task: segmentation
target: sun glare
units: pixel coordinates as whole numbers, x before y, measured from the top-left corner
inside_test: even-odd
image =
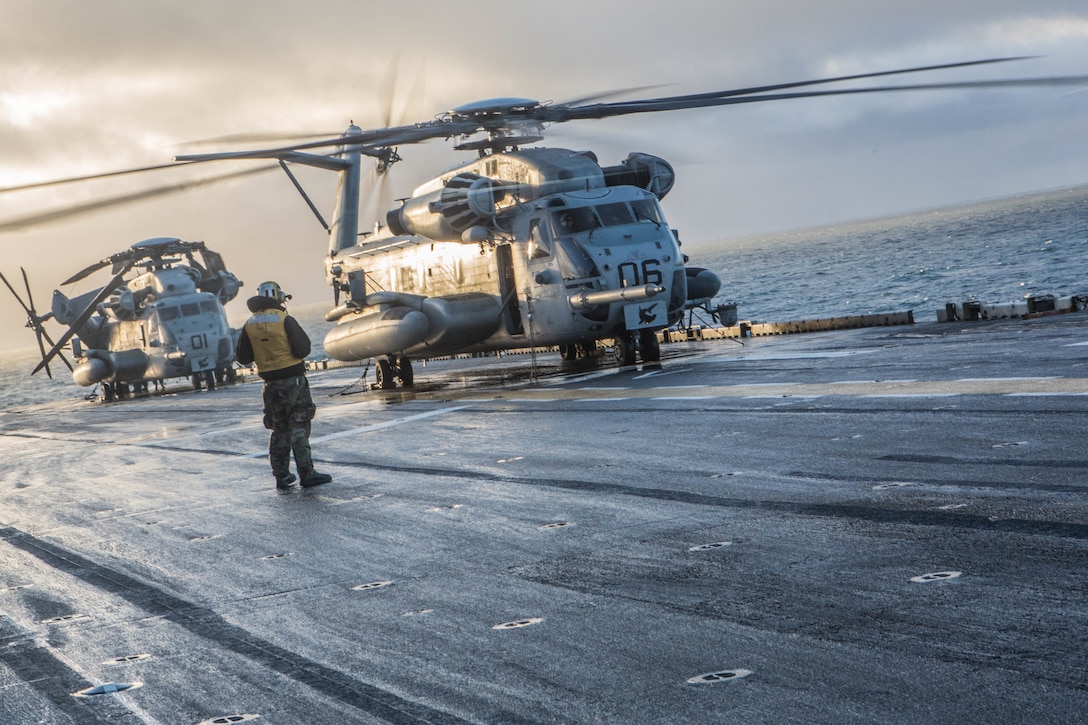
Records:
[[[11,92],[0,92],[0,113],[12,125],[25,128],[30,127],[40,120],[56,114],[74,106],[78,101],[77,95],[71,92],[46,90],[45,91]]]

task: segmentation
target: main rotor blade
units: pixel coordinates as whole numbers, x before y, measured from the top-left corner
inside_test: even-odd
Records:
[[[33,375],[46,366],[59,353],[61,349],[71,338],[77,334],[77,330],[87,321],[96,310],[98,304],[107,298],[120,284],[124,275],[132,267],[126,266],[110,280],[88,304],[67,330],[53,346],[31,373]]]
[[[1001,80],[952,82],[812,91],[804,91],[758,95],[731,95],[699,94],[625,103],[606,104],[570,109],[560,117],[552,120],[556,122],[608,118],[623,115],[752,103],[776,100],[831,96],[928,90],[971,89],[1012,87],[1077,86],[1088,85],[1088,75],[1081,76],[1048,77]]]
[[[0,231],[13,231],[32,226],[69,218],[112,207],[208,185],[265,172],[279,166],[262,166],[255,168],[233,172],[203,179],[191,180],[91,202],[0,222]]]
[[[328,138],[336,133],[331,131],[319,133],[301,133],[279,132],[257,133],[245,133],[229,134],[220,136],[177,143],[174,147],[185,147],[205,145],[240,143],[279,142],[294,140],[302,141],[311,139]]]
[[[481,131],[499,135],[526,123],[541,125],[577,120],[599,119],[632,114],[812,97],[945,89],[969,89],[1011,87],[1088,85],[1088,76],[1046,77],[916,84],[896,86],[786,92],[792,89],[830,83],[1010,62],[1027,59],[1032,56],[1016,56],[967,61],[856,74],[770,85],[611,103],[576,105],[606,94],[557,105],[547,105],[531,102],[523,107],[476,112],[450,112],[432,120],[411,125],[365,130],[351,134],[259,150],[175,156],[175,161],[184,164],[226,159],[288,159],[291,154],[309,149],[333,147],[377,157],[393,146],[420,143],[431,139],[467,136]],[[0,223],[0,231],[20,228],[24,226],[183,189],[207,181],[185,183],[61,211]],[[0,189],[2,192],[166,168],[172,165],[161,165]],[[337,169],[340,150],[327,157],[306,155],[305,163],[316,165],[312,160],[327,158],[326,168]],[[254,170],[220,177],[226,179],[258,172]]]
[[[1024,60],[1032,56],[1016,56],[975,60],[807,80],[796,82],[623,102],[576,105],[579,101],[550,106],[540,105],[502,114],[485,114],[478,117],[441,117],[435,120],[411,125],[364,130],[357,134],[261,150],[231,154],[230,158],[274,158],[279,154],[331,146],[364,147],[364,153],[372,153],[374,148],[417,143],[431,139],[472,134],[478,131],[503,128],[518,120],[552,123],[658,111],[726,105],[725,99],[822,84],[911,73],[935,71]],[[967,83],[1017,85],[1054,83],[1055,79],[1040,78],[1015,81],[980,81]],[[211,155],[187,155],[174,157],[179,161],[211,161]],[[781,96],[759,96],[758,100],[804,97],[800,95]],[[934,84],[933,88],[964,88],[977,86]],[[852,92],[888,92],[890,86]],[[923,86],[915,85],[902,90],[920,90]],[[827,92],[813,92],[812,96],[836,94]],[[1065,79],[1066,83],[1084,83],[1073,79]]]
[[[179,167],[180,163],[172,163],[127,169],[69,178],[37,182],[0,188],[0,193],[5,193],[39,188],[43,188],[66,184],[112,177]]]
[[[701,98],[719,98],[764,93],[802,87],[855,80],[905,74],[1002,63],[1032,59],[1037,56],[1012,56],[916,67],[839,76],[785,83],[751,87],[721,91],[628,102],[620,103],[652,103],[673,98],[681,98],[693,100]]]
[[[397,78],[399,74],[400,56],[401,51],[397,50],[381,82],[379,91],[380,113],[381,120],[385,127],[391,127],[393,123],[393,107],[397,84]]]
[[[95,272],[112,264],[111,259],[106,259],[92,264],[79,271],[61,283],[61,286],[72,284],[85,278]]]
[[[180,254],[188,254],[191,260],[191,252],[195,250],[208,252],[203,242],[189,242],[178,239],[167,238],[163,240],[147,240],[133,245],[129,248],[96,262],[81,270],[63,282],[61,286],[68,285],[81,280],[98,270],[113,265],[117,270],[125,263],[130,267],[145,259],[160,259],[165,256]]]
[[[577,106],[588,102],[601,100],[617,96],[628,95],[638,92],[646,91],[651,89],[664,87],[665,84],[656,84],[656,85],[633,87],[597,93],[587,96],[562,102],[556,105],[563,107]]]
[[[347,137],[343,136],[299,144],[251,151],[231,152],[223,154],[179,155],[174,158],[180,162],[232,159],[276,158],[297,151],[334,146],[342,146],[349,150],[356,150],[367,155],[378,156],[382,148],[404,144],[412,144],[436,138],[444,138],[473,133],[481,127],[477,121],[466,121],[441,119],[433,121],[398,127],[368,130]]]

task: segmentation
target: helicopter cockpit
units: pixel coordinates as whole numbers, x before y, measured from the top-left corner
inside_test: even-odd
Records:
[[[563,281],[568,283],[602,277],[601,270],[619,269],[620,274],[619,285],[661,283],[661,275],[656,268],[628,270],[629,263],[613,253],[620,248],[643,247],[652,248],[652,254],[634,254],[642,261],[655,257],[654,265],[674,263],[680,258],[675,239],[669,234],[663,234],[664,220],[657,200],[643,190],[614,188],[601,192],[560,194],[546,201],[547,214],[530,222],[528,257],[530,265],[554,258]]]
[[[551,212],[552,228],[557,237],[589,231],[602,227],[611,227],[632,224],[643,221],[651,222],[658,226],[662,225],[662,216],[656,200],[648,198],[636,199],[626,201],[616,201],[590,206],[563,208]]]

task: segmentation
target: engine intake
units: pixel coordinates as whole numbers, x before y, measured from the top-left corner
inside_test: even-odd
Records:
[[[415,234],[438,240],[462,240],[462,233],[475,226],[487,226],[494,214],[495,206],[506,194],[497,183],[486,177],[466,172],[450,178],[441,189],[409,200],[400,208],[387,213],[387,225],[394,234]]]
[[[472,226],[488,222],[494,214],[495,206],[506,194],[488,178],[472,173],[462,173],[450,179],[441,191],[439,206],[441,214],[447,219],[454,230],[461,232]]]

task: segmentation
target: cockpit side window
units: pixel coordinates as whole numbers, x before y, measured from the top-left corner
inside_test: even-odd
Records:
[[[556,257],[564,280],[584,279],[599,276],[599,271],[591,256],[586,251],[576,240],[569,238],[556,240]]]
[[[545,229],[541,219],[533,219],[530,223],[530,243],[528,251],[530,260],[537,259],[542,259],[550,257],[552,253],[551,248],[551,242]]]
[[[198,304],[194,302],[195,303],[186,303],[181,306],[182,314],[185,316],[194,316],[200,314],[200,309]]]
[[[168,322],[178,318],[180,315],[180,309],[177,307],[170,306],[160,308],[158,312],[161,321]]]

